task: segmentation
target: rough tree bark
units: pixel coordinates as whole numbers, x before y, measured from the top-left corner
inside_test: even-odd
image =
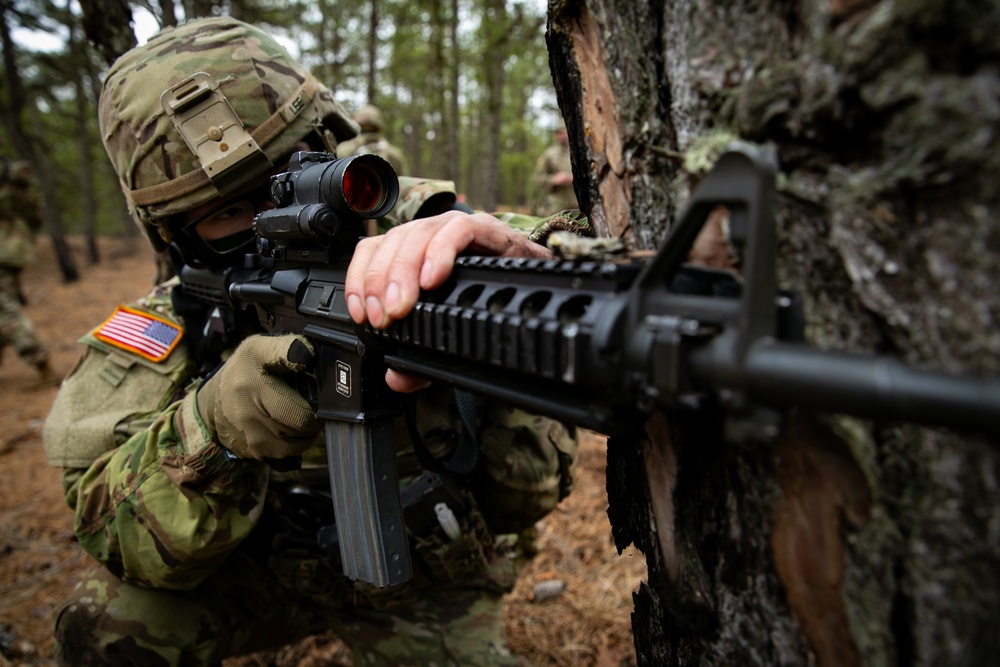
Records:
[[[577,197],[602,234],[631,236],[637,248],[655,247],[717,148],[733,136],[773,147],[780,161],[778,204],[779,283],[805,297],[808,340],[817,347],[892,354],[912,364],[994,375],[1000,366],[1000,261],[1000,156],[993,145],[1000,126],[1000,4],[985,0],[763,0],[550,0],[547,39],[559,101],[570,133]],[[724,444],[710,416],[651,420],[643,442],[609,442],[608,486],[614,537],[621,548],[633,540],[647,555],[651,577],[637,595],[633,623],[638,660],[649,665],[978,665],[995,663],[1000,644],[1000,490],[996,444],[939,430],[792,413],[778,442]]]

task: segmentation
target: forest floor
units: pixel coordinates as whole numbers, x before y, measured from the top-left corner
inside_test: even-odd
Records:
[[[525,569],[514,591],[504,601],[509,648],[528,665],[619,667],[635,663],[630,626],[633,593],[647,573],[644,558],[632,546],[619,556],[612,542],[606,510],[604,438],[584,432],[574,493],[539,524],[541,552]],[[64,504],[58,470],[46,465],[41,436],[42,424],[58,389],[37,386],[36,374],[8,348],[0,368],[0,667],[52,664],[52,614],[89,562],[74,540],[71,513]],[[155,265],[143,239],[100,239],[101,263],[85,265],[81,239],[69,239],[82,276],[78,281],[63,283],[49,242],[38,242],[39,262],[25,271],[22,284],[28,302],[25,311],[52,354],[53,366],[61,376],[71,369],[81,348],[75,341],[110,315],[117,304],[132,301],[151,287]],[[226,667],[351,665],[350,655],[333,636],[318,636],[276,651],[227,660]],[[552,599],[535,591],[561,589]]]

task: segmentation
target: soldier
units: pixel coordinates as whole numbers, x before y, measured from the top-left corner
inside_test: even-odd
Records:
[[[23,268],[36,261],[34,246],[35,233],[41,228],[41,214],[34,182],[28,162],[18,161],[11,164],[0,156],[0,355],[7,344],[12,345],[24,362],[34,366],[39,374],[38,387],[55,383],[57,378],[50,365],[48,352],[39,339],[31,323],[21,309],[25,302],[20,287],[20,276]]]
[[[340,158],[361,154],[375,154],[387,160],[399,176],[409,174],[408,165],[404,154],[387,140],[381,133],[383,125],[381,112],[378,107],[370,104],[364,106],[354,115],[354,119],[361,128],[361,134],[357,137],[338,145],[337,154]]]
[[[470,476],[433,480],[427,492],[453,503],[461,532],[450,537],[434,521],[406,522],[415,578],[405,584],[380,590],[344,578],[337,549],[317,545],[317,530],[334,522],[321,423],[294,385],[314,364],[310,342],[297,335],[265,336],[230,312],[219,336],[220,311],[186,298],[176,277],[127,307],[122,307],[84,338],[82,359],[61,387],[43,431],[49,462],[59,468],[79,543],[97,562],[56,613],[56,658],[63,665],[217,665],[224,658],[290,642],[331,629],[351,647],[355,665],[424,664],[517,665],[505,647],[500,602],[516,578],[520,553],[510,546],[569,491],[576,457],[575,434],[556,422],[491,402],[480,402],[473,422],[483,464]],[[101,133],[136,221],[157,250],[169,245],[188,265],[221,272],[240,262],[253,243],[252,215],[272,205],[266,195],[269,174],[282,172],[292,151],[307,149],[332,151],[358,128],[327,89],[263,31],[229,18],[198,19],[163,31],[117,60],[105,79],[99,107]],[[433,288],[448,276],[455,256],[467,247],[486,254],[548,257],[548,252],[491,217],[453,211],[396,227],[358,243],[345,288],[352,319],[381,327],[412,308],[417,290]],[[463,427],[449,389],[391,372],[386,378],[393,390],[417,391],[416,429],[439,456],[454,448]],[[196,91],[213,101],[212,127],[227,128],[232,140],[188,148],[198,140],[175,98]],[[403,489],[424,474],[403,427],[397,429],[397,465]],[[220,167],[230,157],[221,144],[249,147],[225,175]],[[267,463],[299,456],[302,467],[292,470]]]
[[[536,162],[535,175],[535,182],[542,198],[541,210],[536,212],[546,216],[565,210],[577,209],[578,206],[573,188],[573,180],[567,131],[561,123],[554,131],[555,143],[546,148]]]

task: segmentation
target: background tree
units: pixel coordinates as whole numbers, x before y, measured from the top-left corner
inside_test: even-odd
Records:
[[[131,9],[125,0],[80,0],[81,13],[79,24],[83,32],[83,40],[77,36],[76,17],[70,12],[66,18],[71,32],[68,44],[74,62],[80,63],[80,74],[74,81],[75,99],[86,102],[73,105],[80,164],[78,176],[81,196],[85,198],[87,214],[82,228],[86,238],[88,260],[95,264],[100,260],[96,238],[102,231],[100,221],[102,211],[99,202],[104,201],[113,209],[106,215],[125,236],[137,236],[138,232],[128,212],[126,203],[117,189],[117,178],[104,154],[96,128],[96,110],[101,88],[101,78],[104,66],[109,66],[121,55],[136,45]],[[161,21],[164,26],[177,24],[172,0],[161,0],[162,14]],[[91,57],[91,51],[96,52],[97,58]]]
[[[486,0],[484,20],[480,24],[480,41],[484,50],[482,77],[483,88],[482,107],[483,152],[480,161],[482,172],[482,198],[484,209],[495,210],[499,199],[499,162],[501,146],[500,129],[504,85],[506,48],[510,35],[509,17],[504,0]]]
[[[82,27],[87,40],[98,52],[106,64],[110,65],[121,55],[136,45],[136,39],[133,28],[133,18],[131,8],[126,0],[79,0],[82,14]],[[173,3],[166,3],[164,7],[164,17],[172,15]],[[165,23],[171,25],[176,23]]]
[[[1000,125],[997,3],[969,0],[904,3],[885,1],[795,3],[716,0],[550,2],[548,39],[559,101],[570,132],[577,196],[602,234],[631,236],[638,247],[654,247],[717,147],[734,136],[773,147],[780,161],[778,215],[780,284],[804,295],[808,339],[816,346],[892,354],[912,364],[994,374],[1000,361],[998,266],[1000,247],[997,135]],[[649,423],[645,443],[615,442],[609,446],[610,512],[618,545],[634,542],[647,553],[651,580],[637,595],[633,626],[641,664],[924,665],[980,665],[994,662],[1000,643],[994,624],[1000,615],[1000,497],[997,450],[979,439],[913,426],[793,414],[776,444],[724,443],[711,422]],[[649,534],[651,505],[634,491],[652,487],[658,530]]]
[[[378,76],[378,65],[379,25],[379,0],[371,0],[369,8],[369,16],[367,42],[366,48],[367,68],[366,96],[369,104],[378,105],[378,92],[377,88]]]
[[[0,39],[5,75],[0,98],[0,112],[7,134],[18,156],[31,164],[38,183],[46,231],[52,242],[64,280],[70,283],[78,278],[78,273],[74,260],[65,241],[60,210],[54,203],[57,197],[57,186],[50,177],[53,171],[44,137],[39,132],[40,125],[36,108],[36,98],[37,90],[26,85],[21,73],[23,61],[11,35],[12,26],[27,25],[41,29],[48,27],[36,18],[42,14],[31,14],[17,11],[10,0],[0,0]]]
[[[461,130],[460,87],[462,60],[462,52],[459,40],[460,10],[459,0],[451,0],[449,4],[448,29],[448,56],[446,80],[447,96],[447,104],[445,108],[446,128],[445,144],[446,168],[445,177],[455,182],[460,190],[463,184],[460,179],[461,163],[460,138]]]

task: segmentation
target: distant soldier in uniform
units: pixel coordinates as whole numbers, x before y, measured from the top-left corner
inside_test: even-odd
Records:
[[[22,310],[24,299],[20,287],[20,276],[23,268],[36,261],[34,246],[35,233],[42,227],[40,208],[30,166],[25,160],[11,163],[0,156],[0,354],[9,344],[25,362],[33,366],[39,371],[39,385],[54,384],[56,377],[50,366],[48,352],[39,340],[34,328]]]
[[[382,114],[378,107],[370,104],[364,106],[354,115],[354,119],[362,130],[358,137],[338,145],[337,150],[337,155],[342,158],[360,154],[375,154],[387,160],[392,166],[398,175],[406,175],[410,172],[404,154],[387,140],[381,133],[383,125]]]
[[[537,161],[535,171],[535,183],[542,197],[541,209],[535,212],[541,215],[551,215],[565,210],[576,209],[578,206],[573,188],[573,179],[567,130],[561,125],[554,131],[555,143],[546,148]]]
[[[289,643],[331,629],[351,647],[354,665],[516,665],[503,636],[501,598],[512,589],[521,561],[520,539],[570,491],[576,458],[576,435],[560,423],[483,399],[461,418],[455,395],[447,386],[392,372],[385,378],[391,389],[416,393],[413,429],[436,456],[447,456],[468,433],[476,437],[481,464],[467,476],[430,477],[415,452],[406,423],[396,419],[397,468],[403,493],[418,483],[420,502],[405,522],[415,577],[401,585],[380,589],[345,578],[336,546],[318,543],[317,530],[335,527],[322,423],[297,388],[315,368],[314,349],[302,335],[261,335],[256,318],[190,298],[175,277],[133,303],[119,308],[81,340],[85,352],[57,396],[43,431],[48,462],[61,468],[66,502],[75,514],[74,532],[95,563],[56,614],[56,657],[61,665],[219,665],[224,658]],[[105,78],[99,109],[101,135],[137,223],[155,248],[169,247],[186,265],[222,275],[254,251],[253,216],[271,206],[268,177],[284,171],[294,151],[333,151],[359,129],[327,87],[318,81],[265,32],[230,18],[210,18],[168,28],[118,59]],[[467,249],[500,256],[551,257],[547,250],[490,216],[449,211],[396,225],[357,244],[343,288],[346,306],[354,322],[384,328],[413,309],[419,289],[435,289],[449,277],[455,257]],[[218,144],[196,144],[203,136],[164,100],[201,85],[215,127],[225,127],[248,149],[223,180],[212,167],[230,157]],[[424,183],[423,199],[447,202],[444,193]],[[458,523],[440,521],[433,506],[444,503]],[[410,195],[400,197],[407,211],[424,210]],[[297,457],[299,468],[277,464]],[[197,105],[189,113],[210,113]]]

